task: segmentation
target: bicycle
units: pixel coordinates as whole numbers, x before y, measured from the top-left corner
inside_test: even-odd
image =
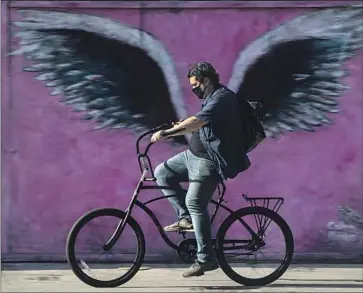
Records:
[[[132,216],[132,211],[135,206],[139,207],[150,217],[166,244],[175,249],[182,262],[189,263],[194,261],[196,254],[196,241],[192,238],[186,238],[187,231],[178,231],[184,238],[178,245],[170,240],[154,213],[147,205],[154,202],[172,197],[163,195],[144,202],[138,201],[138,196],[141,190],[150,189],[168,189],[164,186],[152,185],[147,183],[156,181],[148,151],[153,143],[149,142],[144,151],[140,153],[140,141],[146,136],[166,128],[171,124],[166,123],[140,135],[136,142],[136,152],[141,173],[141,177],[136,187],[128,207],[125,211],[112,208],[101,208],[90,211],[79,218],[69,232],[66,245],[66,256],[73,272],[82,282],[94,287],[117,287],[132,279],[142,266],[145,255],[145,239],[143,231],[138,223]],[[218,200],[210,200],[215,206],[211,219],[212,225],[220,207],[229,213],[218,229],[213,244],[219,266],[228,277],[237,283],[248,286],[262,286],[273,282],[283,275],[291,263],[294,250],[294,242],[292,233],[287,223],[278,213],[285,199],[279,197],[248,197],[245,193],[241,196],[251,205],[234,211],[225,205],[224,197],[227,186],[221,181],[218,186]],[[91,272],[87,263],[82,259],[78,262],[75,247],[78,235],[86,225],[96,218],[101,218],[107,216],[116,218],[117,227],[112,229],[112,235],[108,240],[102,239],[101,252],[109,252],[119,239],[125,228],[130,227],[137,240],[137,252],[131,267],[126,273],[113,279],[104,281],[89,276],[84,272]],[[249,256],[266,246],[265,238],[267,229],[273,221],[283,234],[286,247],[281,265],[269,275],[258,278],[249,278],[237,273],[230,265],[227,251],[240,249],[245,252],[240,255]],[[244,227],[250,239],[236,240],[226,239],[227,232],[236,221]],[[252,215],[257,226],[257,233],[251,228],[252,222],[241,218]],[[93,261],[95,254],[90,253],[82,257],[87,257],[89,263]],[[271,258],[265,264],[277,262]],[[111,263],[106,256],[106,263]],[[113,260],[119,265],[120,260]],[[103,262],[97,259],[97,263],[101,264]],[[232,252],[231,257],[237,257]],[[150,171],[151,177],[146,176]],[[262,201],[262,206],[257,204]],[[92,240],[88,238],[87,243]]]

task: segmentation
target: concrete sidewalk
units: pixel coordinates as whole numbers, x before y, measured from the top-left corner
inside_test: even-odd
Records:
[[[246,288],[232,281],[219,269],[197,278],[187,279],[182,278],[181,274],[188,265],[145,265],[132,280],[120,287],[109,289],[99,289],[87,286],[77,279],[66,264],[3,264],[1,286],[1,292],[223,292],[321,292],[363,292],[363,272],[362,265],[291,265],[288,271],[278,281],[265,287],[259,288]]]

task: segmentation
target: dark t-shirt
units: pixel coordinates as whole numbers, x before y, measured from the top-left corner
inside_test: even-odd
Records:
[[[192,134],[189,144],[189,149],[195,156],[203,158],[209,158],[209,156],[202,142],[201,141],[200,136],[199,129],[195,131]]]

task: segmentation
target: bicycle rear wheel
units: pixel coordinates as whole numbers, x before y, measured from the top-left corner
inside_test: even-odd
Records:
[[[236,211],[228,216],[223,222],[217,233],[216,240],[216,254],[220,267],[229,278],[238,283],[247,286],[261,286],[269,284],[273,282],[283,275],[289,266],[292,260],[294,248],[294,242],[292,233],[288,225],[282,217],[272,210],[262,207],[247,207]],[[248,277],[247,271],[252,267],[256,268],[257,264],[269,272],[257,277]],[[255,259],[258,253],[267,255],[267,259],[259,262]],[[272,236],[274,237],[270,242],[266,237],[266,233],[272,225]],[[283,245],[286,247],[279,254],[275,249]],[[282,240],[276,242],[276,236],[282,234]],[[249,229],[252,229],[258,236],[255,238]],[[242,232],[237,232],[235,228],[242,228]],[[282,257],[282,261],[277,261],[278,257]],[[254,258],[251,264],[250,256]],[[238,249],[242,253],[237,253]]]
[[[116,209],[104,208],[106,209],[98,209],[88,212],[77,221],[72,228],[68,236],[66,246],[66,252],[67,260],[70,265],[73,272],[81,281],[93,287],[117,287],[129,281],[139,270],[143,262],[145,254],[145,244],[144,235],[138,223],[129,215],[124,231],[112,249],[106,252],[103,247],[111,237],[120,221],[125,218],[126,212]],[[118,251],[117,249],[118,243],[124,246]],[[134,255],[130,254],[131,249],[137,250]],[[132,243],[132,236],[134,236],[136,241]],[[111,277],[112,273],[115,273],[115,278]],[[82,241],[82,235],[87,237]],[[111,253],[111,258],[108,258],[108,253]],[[130,268],[124,268],[131,264]],[[98,220],[101,224],[96,224]],[[105,276],[106,280],[102,280]],[[91,270],[90,266],[94,267]]]

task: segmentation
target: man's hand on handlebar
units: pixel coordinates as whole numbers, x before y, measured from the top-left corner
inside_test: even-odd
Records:
[[[160,130],[156,132],[152,135],[151,140],[152,144],[153,143],[160,140],[164,139],[168,137],[168,135],[166,135],[165,130]],[[172,122],[171,124],[173,127],[176,126],[181,123],[184,119],[182,119],[176,122]]]
[[[162,135],[163,130],[161,130],[156,132],[152,135],[151,140],[151,142],[154,143],[157,141],[161,140],[166,138],[166,137]]]
[[[179,124],[183,121],[185,120],[183,119],[180,120],[176,122],[172,122],[172,126],[174,126]]]

